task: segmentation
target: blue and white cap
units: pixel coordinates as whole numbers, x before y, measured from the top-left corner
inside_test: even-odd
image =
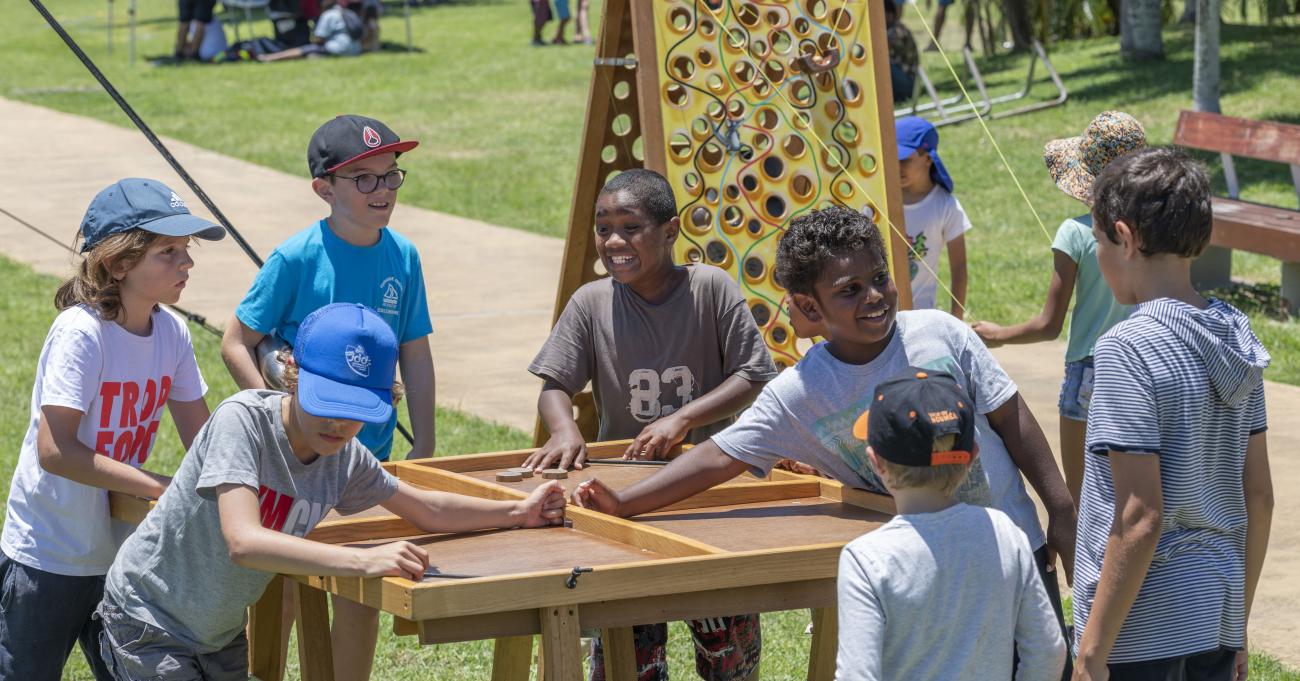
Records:
[[[97,194],[86,211],[80,229],[83,239],[82,253],[87,252],[108,236],[138,228],[165,236],[191,236],[207,240],[221,240],[227,231],[221,226],[191,214],[183,199],[160,181],[140,178],[126,178],[111,185]]]
[[[373,423],[386,423],[392,415],[392,390],[398,357],[398,343],[390,326],[375,312],[364,305],[351,303],[334,303],[314,311],[303,320],[298,330],[293,355],[298,368],[298,398],[305,412],[317,417],[345,419]]]

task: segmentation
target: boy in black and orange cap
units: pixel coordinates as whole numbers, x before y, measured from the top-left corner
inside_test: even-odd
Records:
[[[433,456],[435,419],[434,370],[428,336],[432,332],[420,259],[414,244],[387,226],[407,172],[398,166],[398,157],[419,145],[415,140],[404,140],[378,119],[344,114],[324,123],[311,137],[307,153],[312,190],[331,207],[329,215],[283,242],[270,256],[224,331],[222,357],[240,389],[282,389],[274,383],[280,364],[268,349],[297,343],[299,326],[310,313],[334,302],[358,303],[375,310],[394,332],[400,345],[399,365],[415,442],[406,458]],[[343,599],[335,599],[335,609],[346,613],[335,616],[333,647],[338,678],[368,678],[378,626],[378,611]],[[397,417],[396,410],[384,422],[365,425],[356,438],[381,461],[389,459]]]
[[[902,377],[879,384],[868,409],[857,420],[854,433],[867,441],[867,457],[896,502],[897,514],[890,522],[848,544],[841,554],[838,581],[839,640],[836,678],[844,681],[889,678],[926,679],[951,678],[989,678],[1052,681],[1060,678],[1065,659],[1065,645],[1026,536],[1002,511],[961,503],[954,497],[977,453],[973,405],[951,375],[911,368]]]

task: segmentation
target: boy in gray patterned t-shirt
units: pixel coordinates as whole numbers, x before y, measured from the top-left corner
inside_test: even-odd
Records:
[[[600,420],[598,440],[635,438],[624,458],[660,458],[679,441],[702,442],[731,423],[733,415],[748,405],[777,371],[737,283],[722,270],[708,265],[675,266],[671,253],[681,225],[671,188],[663,176],[649,170],[629,170],[618,175],[601,190],[596,206],[595,247],[610,276],[585,285],[572,296],[550,336],[528,370],[545,380],[538,408],[552,436],[523,464],[540,468],[552,465],[583,467],[587,445],[574,420],[572,396],[591,381]],[[756,669],[759,653],[757,616],[749,615],[690,622],[698,648],[697,671],[707,679],[744,679]],[[635,627],[639,676],[642,681],[666,677],[665,624]],[[593,659],[593,679],[604,678],[599,645]]]
[[[400,576],[419,581],[428,566],[428,553],[411,542],[397,541],[369,548],[340,547],[304,538],[331,509],[350,514],[380,504],[426,532],[455,532],[504,527],[533,527],[563,523],[563,488],[554,480],[519,502],[501,502],[415,489],[397,480],[354,438],[364,423],[386,423],[400,388],[393,383],[398,349],[392,329],[373,311],[359,304],[336,303],[315,311],[303,321],[286,375],[289,393],[248,390],[221,402],[196,438],[171,485],[118,554],[108,574],[100,615],[104,623],[100,653],[118,680],[154,678],[163,667],[193,672],[184,678],[245,679],[248,672],[244,614],[277,573],[374,577]]]

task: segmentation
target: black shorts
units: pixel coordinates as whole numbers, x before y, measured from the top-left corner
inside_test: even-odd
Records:
[[[187,24],[196,20],[203,24],[210,23],[213,19],[216,0],[178,0],[178,23]]]

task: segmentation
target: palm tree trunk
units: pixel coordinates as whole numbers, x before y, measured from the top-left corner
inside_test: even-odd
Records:
[[[1164,58],[1162,34],[1162,0],[1121,0],[1121,55],[1127,60],[1156,60]]]
[[[1220,113],[1219,89],[1220,85],[1220,0],[1196,0],[1196,16],[1193,81],[1193,110],[1204,112]]]

